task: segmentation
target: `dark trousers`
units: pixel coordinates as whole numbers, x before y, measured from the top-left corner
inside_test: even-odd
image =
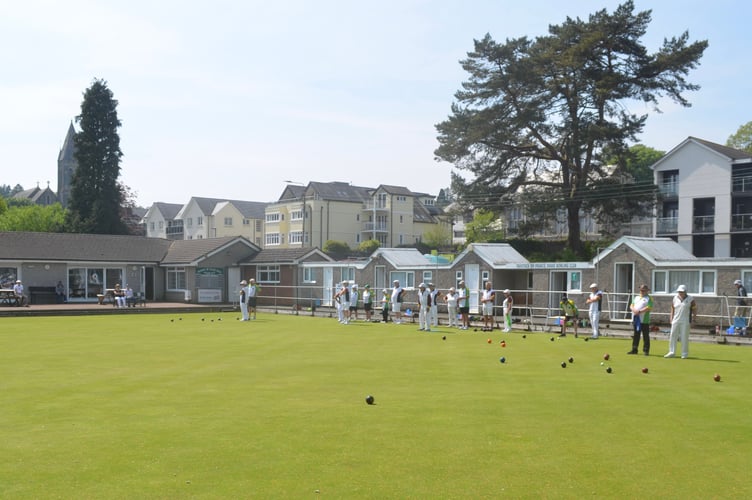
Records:
[[[388,322],[389,316],[389,309],[386,305],[382,310],[382,319],[384,323]]]
[[[647,323],[641,323],[638,327],[633,324],[632,352],[638,352],[639,345],[640,341],[640,337],[642,334],[643,342],[643,353],[649,353],[650,349],[650,325]]]

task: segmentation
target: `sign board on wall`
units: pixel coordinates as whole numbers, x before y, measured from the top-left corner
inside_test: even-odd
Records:
[[[222,293],[221,289],[198,289],[198,303],[220,303],[222,300]]]

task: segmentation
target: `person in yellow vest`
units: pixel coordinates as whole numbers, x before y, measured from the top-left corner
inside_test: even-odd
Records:
[[[561,332],[560,336],[562,337],[566,336],[567,326],[571,321],[576,338],[578,335],[578,310],[574,301],[568,298],[566,294],[561,296],[560,306],[559,304],[563,317],[561,328]]]

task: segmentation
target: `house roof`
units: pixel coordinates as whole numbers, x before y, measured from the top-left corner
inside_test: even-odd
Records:
[[[710,150],[726,158],[730,161],[752,161],[752,155],[747,152],[694,137],[690,136],[668,152],[651,166],[651,169],[654,169],[665,161],[677,151],[681,149],[690,143],[693,143]]]
[[[99,262],[130,262],[159,263],[167,253],[171,240],[124,235],[104,235],[64,233],[18,232],[0,232],[0,259],[5,260],[76,261]]]
[[[245,244],[251,249],[259,251],[259,248],[245,238],[240,236],[227,236],[227,237],[186,240],[176,240],[172,241],[168,251],[161,263],[172,265],[183,265],[192,264],[211,256],[235,244]]]
[[[353,202],[361,203],[370,200],[371,188],[355,186],[344,182],[332,182],[328,183],[316,182],[310,182],[307,187],[306,191],[310,190],[316,193],[320,199],[327,200]]]
[[[229,200],[230,203],[247,219],[256,219],[265,220],[265,209],[268,203],[251,201]]]
[[[435,265],[415,248],[378,248],[371,257],[380,255],[391,264],[395,269],[406,268],[426,268]]]
[[[510,245],[506,243],[471,243],[455,260],[455,262],[461,259],[470,252],[474,253],[493,268],[500,268],[508,265],[525,264],[530,262]]]
[[[593,262],[600,260],[613,252],[622,245],[626,245],[655,265],[662,263],[672,263],[694,261],[698,260],[694,255],[676,242],[670,238],[644,238],[628,236],[623,236],[614,242],[608,247],[594,258]]]
[[[246,264],[252,264],[256,265],[263,264],[296,264],[313,257],[318,257],[325,261],[334,262],[334,260],[317,248],[300,248],[298,249],[263,249],[256,255],[251,258]]]
[[[27,190],[21,191],[13,195],[13,198],[22,199],[27,199],[34,202],[38,201],[40,197],[46,193],[48,193],[56,199],[57,199],[57,195],[49,188],[49,186],[43,189],[38,186]]]

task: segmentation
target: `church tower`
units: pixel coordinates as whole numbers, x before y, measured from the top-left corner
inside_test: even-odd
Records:
[[[77,168],[77,162],[74,156],[75,146],[73,141],[76,134],[72,121],[71,123],[58,157],[58,198],[62,206],[66,208],[69,202],[74,172]]]

